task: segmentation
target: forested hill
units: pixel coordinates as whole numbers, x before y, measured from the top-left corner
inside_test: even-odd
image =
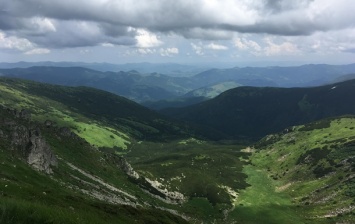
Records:
[[[355,80],[351,80],[344,82],[325,86],[309,88],[282,88],[260,87],[239,87],[225,92],[213,99],[192,106],[181,108],[174,108],[163,110],[160,112],[182,120],[202,125],[212,127],[223,132],[233,138],[248,138],[257,139],[262,137],[267,134],[279,131],[290,126],[309,122],[323,118],[348,114],[355,114]]]

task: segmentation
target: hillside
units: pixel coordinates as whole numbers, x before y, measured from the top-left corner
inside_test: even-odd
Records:
[[[265,87],[261,88],[253,87],[239,87],[225,92],[213,99],[189,107],[168,109],[160,111],[163,113],[185,121],[214,128],[226,134],[235,139],[242,138],[257,139],[262,137],[267,134],[280,131],[287,127],[325,118],[329,117],[355,113],[355,106],[353,96],[355,93],[355,80],[320,87],[306,88],[277,88]]]
[[[65,87],[7,78],[0,78],[0,136],[2,140],[0,146],[2,157],[1,170],[1,222],[10,223],[19,223],[26,222],[47,223],[50,219],[54,223],[147,223],[178,223],[222,220],[224,215],[220,211],[231,207],[232,197],[229,189],[244,189],[247,185],[244,180],[246,176],[241,171],[244,161],[239,157],[246,157],[247,153],[240,152],[241,146],[220,145],[192,138],[193,129],[178,123],[173,123],[156,113],[128,100],[102,91],[84,87]],[[229,174],[240,178],[237,182],[231,181]],[[219,176],[222,168],[228,175]],[[201,189],[201,183],[208,185],[207,189]],[[200,171],[196,172],[196,166],[201,166]]]
[[[197,138],[197,131],[189,126],[168,119],[131,101],[103,91],[85,87],[65,87],[7,78],[0,78],[0,169],[0,223],[185,223],[288,223],[292,224],[307,223],[329,223],[350,222],[354,220],[353,182],[354,174],[353,147],[355,120],[352,116],[340,117],[290,128],[280,133],[267,136],[250,147],[226,141],[218,142]],[[205,127],[204,131],[215,137],[211,129]],[[338,84],[336,89],[344,84]]]
[[[52,122],[39,123],[32,120],[30,112],[26,110],[16,110],[0,106],[0,154],[1,158],[0,169],[0,223],[90,223],[94,224],[103,223],[141,223],[145,220],[152,223],[187,223],[186,218],[179,217],[176,212],[160,208],[163,204],[146,194],[137,186],[127,181],[127,175],[124,170],[125,161],[113,153],[105,152],[98,150],[86,141],[65,127],[58,126]]]
[[[28,109],[34,112],[34,118],[41,122],[46,119],[50,119],[64,125],[69,125],[81,136],[89,135],[94,137],[94,131],[98,131],[108,139],[110,135],[117,136],[121,134],[112,134],[116,131],[109,131],[113,128],[124,134],[119,139],[133,137],[137,139],[158,140],[173,138],[179,138],[188,135],[186,131],[187,127],[183,125],[176,123],[136,103],[122,97],[107,92],[86,87],[68,87],[51,85],[38,83],[16,79],[0,78],[0,91],[2,99],[0,103],[5,106],[11,107],[15,105],[24,109]],[[95,126],[95,128],[91,127],[92,131],[85,127]],[[99,131],[103,129],[107,129],[104,131]],[[112,142],[113,140],[107,141]]]
[[[235,82],[222,82],[224,83],[220,83],[213,85],[196,89],[191,91],[187,93],[182,96],[175,98],[156,101],[152,101],[142,102],[141,104],[149,108],[156,110],[160,110],[168,108],[184,107],[199,103],[215,97],[222,93],[223,92],[233,88],[235,88],[240,86],[241,85]]]
[[[171,77],[155,73],[148,75],[142,75],[136,71],[122,72],[102,72],[86,68],[78,67],[54,67],[38,66],[36,67],[4,69],[0,69],[1,76],[20,78],[39,82],[53,84],[69,86],[85,86],[105,90],[138,102],[142,101],[166,99],[181,95],[193,89],[193,84],[186,78]]]
[[[251,165],[245,166],[244,170],[248,175],[248,182],[252,186],[241,193],[238,201],[239,205],[244,204],[235,210],[235,217],[244,218],[259,214],[266,214],[255,218],[254,223],[265,223],[264,219],[271,220],[267,223],[285,223],[291,216],[295,223],[354,223],[355,217],[355,151],[354,136],[355,120],[354,116],[345,116],[320,121],[290,128],[280,133],[269,135],[256,144],[248,151],[255,151],[250,158]],[[302,216],[303,220],[297,221]]]

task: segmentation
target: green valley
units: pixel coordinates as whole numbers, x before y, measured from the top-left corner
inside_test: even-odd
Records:
[[[354,163],[355,118],[351,115],[328,118],[296,126],[290,126],[280,132],[271,132],[259,141],[247,141],[243,138],[223,139],[223,135],[218,136],[219,141],[213,141],[213,135],[220,133],[214,129],[174,120],[116,95],[87,87],[66,87],[0,77],[0,199],[0,223],[7,223],[350,223],[355,220],[354,207],[355,168]],[[301,108],[308,111],[313,96],[309,94],[307,98],[301,98]],[[215,99],[223,98],[223,94]]]

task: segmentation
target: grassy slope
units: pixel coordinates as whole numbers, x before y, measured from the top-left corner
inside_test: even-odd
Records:
[[[45,97],[26,93],[26,90],[31,89],[31,86],[28,87],[24,85],[20,86],[20,88],[16,88],[21,82],[16,83],[16,85],[12,85],[15,83],[8,84],[6,80],[1,80],[2,82],[0,86],[1,100],[1,105],[12,107],[16,107],[19,109],[24,108],[33,112],[33,119],[42,122],[46,120],[50,120],[60,126],[66,126],[71,128],[80,136],[84,138],[90,143],[99,147],[117,147],[125,149],[129,143],[129,137],[118,130],[110,127],[110,126],[99,121],[93,121],[91,120],[62,103]]]
[[[83,137],[89,139],[90,143],[101,146],[107,142],[109,147],[115,146],[120,147],[126,147],[129,141],[128,136],[137,139],[155,140],[180,138],[188,135],[188,128],[184,126],[167,119],[162,116],[127,99],[102,91],[84,87],[75,88],[42,84],[27,81],[12,79],[0,78],[0,90],[3,97],[0,99],[0,103],[11,107],[26,108],[34,113],[34,118],[41,121],[48,119],[53,120],[60,125],[65,125],[70,127]],[[101,133],[101,137],[105,136],[105,141],[102,140],[98,142],[94,140],[95,133]]]
[[[182,139],[186,134],[177,126],[170,126],[171,122],[163,119],[153,112],[128,103],[124,100],[106,93],[86,88],[76,88],[60,87],[10,79],[1,79],[0,91],[1,93],[0,104],[10,107],[25,108],[33,112],[32,116],[36,122],[40,122],[43,129],[43,134],[55,153],[60,156],[59,166],[53,177],[64,183],[88,190],[94,190],[89,186],[81,183],[78,178],[93,184],[98,184],[69,167],[65,162],[69,162],[108,183],[138,198],[138,203],[143,204],[147,202],[155,206],[174,209],[199,220],[209,221],[215,219],[220,220],[224,217],[219,210],[229,208],[232,198],[226,193],[225,186],[230,187],[234,190],[242,189],[247,186],[244,180],[246,176],[241,173],[243,162],[238,158],[247,154],[239,152],[239,147],[231,146],[216,145],[191,139],[166,142],[166,139],[177,138]],[[166,204],[145,193],[134,183],[128,180],[126,175],[118,169],[115,159],[117,153],[124,153],[141,174],[154,180],[161,178],[172,179],[180,175],[186,176],[181,182],[176,180],[167,186],[170,191],[179,190],[193,199],[180,206]],[[107,149],[102,151],[98,151],[81,141],[58,138],[55,128],[46,128],[43,122],[48,119],[55,122],[55,126],[67,126],[95,147],[101,146]],[[9,204],[3,206],[9,209],[19,203],[19,209],[28,210],[29,206],[21,205],[18,194],[8,201]],[[95,210],[86,209],[88,197],[83,197],[77,208],[84,213],[78,216],[85,216],[85,210],[95,213]],[[132,213],[143,214],[137,220],[149,220],[150,206],[141,211],[133,210]],[[53,200],[53,205],[62,204],[70,212],[71,201],[61,201],[62,195],[57,195],[58,200]],[[154,139],[159,135],[162,142],[136,141],[142,134],[146,138]],[[161,220],[173,220],[174,216],[154,210],[157,215],[161,214]],[[111,206],[103,204],[98,207],[99,212],[106,209],[111,210]],[[35,178],[26,179],[18,185],[27,183],[31,186]],[[7,176],[18,176],[12,169]],[[236,176],[239,180],[229,179],[230,175]],[[61,188],[57,185],[50,189],[50,191]],[[35,195],[43,194],[40,187]],[[188,159],[188,164],[183,160],[179,160],[183,157]],[[44,185],[46,177],[38,183]],[[43,201],[39,204],[47,205],[48,201]],[[19,190],[20,195],[28,190]],[[114,213],[112,220],[118,219]],[[99,109],[107,105],[106,110]],[[115,106],[116,100],[120,107]],[[16,208],[10,215],[17,212]],[[27,166],[28,172],[33,172]],[[103,218],[98,214],[98,220]],[[40,213],[39,217],[46,216]],[[141,129],[143,125],[147,130]],[[110,150],[114,146],[114,151]]]
[[[25,108],[31,111],[36,125],[41,127],[42,133],[54,152],[61,158],[59,165],[51,179],[30,169],[24,162],[17,159],[9,153],[9,143],[1,141],[1,187],[1,223],[51,223],[140,223],[144,220],[152,222],[168,222],[172,223],[185,221],[167,212],[161,211],[148,206],[136,209],[130,206],[114,205],[100,202],[80,193],[80,189],[91,191],[98,191],[94,186],[99,184],[69,167],[65,162],[69,162],[108,183],[138,198],[136,202],[140,204],[147,202],[154,206],[169,208],[174,208],[144,193],[139,187],[127,180],[127,176],[120,170],[114,154],[99,151],[95,147],[114,148],[126,153],[125,149],[133,142],[135,134],[146,134],[148,139],[151,131],[141,129],[137,131],[131,126],[105,120],[116,114],[124,123],[135,122],[133,127],[146,125],[146,129],[155,129],[147,125],[151,118],[160,119],[157,115],[135,104],[128,101],[103,92],[85,88],[79,89],[51,86],[8,79],[1,79],[0,90],[0,101],[1,105],[19,109]],[[75,104],[85,91],[89,93],[87,97],[91,100],[100,101],[99,98],[89,98],[98,94],[103,104],[108,100],[114,101],[107,105],[111,110],[105,118],[94,114],[96,108],[84,110],[81,106]],[[88,144],[83,140],[64,138],[58,135],[57,127],[67,126],[91,144]],[[166,125],[164,119],[155,122],[161,130],[156,129],[157,132],[163,130]],[[133,110],[132,114],[138,117],[125,119],[122,114],[127,113],[128,110]],[[42,122],[48,119],[55,123],[49,129]],[[101,185],[99,190],[106,194],[112,192]],[[140,113],[147,112],[145,120],[139,118]],[[123,110],[119,111],[115,104],[120,104]],[[10,115],[2,114],[1,119],[8,116],[13,119]],[[69,104],[64,104],[67,99]],[[121,197],[119,193],[114,195]]]
[[[54,173],[50,176],[32,170],[15,151],[10,151],[10,141],[4,137],[0,142],[0,223],[127,223],[143,223],[147,222],[156,223],[187,223],[183,219],[166,212],[154,208],[150,206],[140,206],[136,207],[103,202],[83,193],[83,191],[98,192],[103,195],[112,195],[111,190],[93,180],[70,168],[67,164],[67,161],[108,183],[138,198],[135,202],[143,205],[145,201],[154,206],[165,206],[161,202],[147,195],[136,186],[128,181],[126,176],[118,167],[114,155],[98,151],[82,140],[60,136],[56,128],[48,128],[41,124],[15,119],[18,125],[30,126],[34,125],[38,127],[56,155],[60,158],[58,168],[54,168]],[[0,111],[1,123],[3,118],[14,120],[13,116],[6,112]],[[1,124],[0,128],[5,136],[12,136],[7,127]],[[115,196],[127,202],[128,198],[118,192]]]
[[[182,205],[181,210],[189,216],[195,217],[206,222],[210,222],[215,219],[221,222],[223,219],[223,210],[231,209],[234,197],[229,194],[225,187],[229,187],[234,191],[238,192],[249,185],[245,182],[246,176],[242,171],[245,164],[248,164],[243,160],[248,157],[248,153],[241,152],[241,146],[223,145],[210,142],[205,142],[194,139],[188,139],[183,141],[164,143],[155,143],[143,142],[132,146],[130,151],[126,156],[128,160],[138,173],[142,174],[150,179],[159,181],[163,186],[171,191],[178,191],[191,198],[188,202]]]
[[[295,208],[290,212],[295,215],[297,211],[305,223],[333,223],[338,221],[351,222],[355,220],[354,213],[355,203],[354,199],[355,175],[354,162],[355,150],[354,143],[355,135],[353,131],[355,127],[355,118],[351,117],[343,117],[345,118],[330,119],[317,122],[308,125],[295,127],[287,132],[266,137],[256,145],[258,151],[250,158],[254,167],[247,168],[246,172],[259,172],[267,174],[268,178],[265,176],[261,178],[254,174],[252,174],[249,180],[252,187],[247,189],[245,193],[241,195],[241,199],[246,198],[245,203],[251,203],[255,200],[249,195],[256,196],[253,192],[260,184],[253,185],[253,176],[261,181],[261,185],[274,184],[268,191],[268,200],[276,202],[279,201],[272,195],[285,195],[285,201],[278,204],[283,205],[287,205]],[[264,212],[262,207],[258,212]]]
[[[2,80],[0,103],[4,105],[24,107],[35,112],[34,118],[40,122],[48,118],[54,119],[59,125],[67,125],[90,142],[95,135],[88,134],[92,128],[96,134],[98,130],[105,130],[115,135],[108,140],[120,138],[128,150],[121,148],[117,145],[114,151],[108,149],[100,151],[81,141],[58,138],[55,129],[41,126],[43,134],[55,153],[62,158],[52,179],[31,170],[21,161],[17,160],[7,152],[8,145],[1,145],[1,152],[3,160],[0,174],[1,210],[1,221],[13,223],[26,223],[25,219],[31,217],[37,222],[66,223],[75,220],[84,223],[114,222],[119,223],[141,222],[147,220],[153,222],[176,223],[185,221],[168,213],[153,208],[149,206],[137,209],[127,206],[111,205],[94,200],[78,191],[63,187],[62,183],[88,190],[96,190],[91,185],[87,185],[82,182],[97,183],[69,167],[64,161],[67,161],[136,197],[139,204],[147,202],[154,207],[163,207],[176,210],[193,218],[191,222],[202,220],[207,223],[221,223],[237,221],[243,223],[290,223],[290,219],[296,223],[321,223],[354,220],[351,210],[334,214],[330,212],[348,209],[354,202],[353,160],[354,152],[353,147],[355,120],[351,117],[331,120],[298,127],[291,131],[266,137],[256,145],[258,152],[253,154],[250,160],[253,165],[249,165],[247,158],[249,154],[240,151],[241,146],[224,145],[190,139],[159,142],[137,141],[131,136],[140,136],[134,132],[134,127],[113,119],[118,112],[113,108],[106,113],[92,109],[88,103],[83,104],[84,96],[78,97],[76,89],[63,87],[64,96],[58,96],[59,89],[53,86],[46,87],[28,82]],[[144,192],[134,183],[129,181],[124,173],[118,169],[115,153],[123,153],[138,173],[160,182],[168,189],[173,191],[178,190],[191,198],[181,205],[168,205]],[[155,124],[147,118],[139,121],[146,125]],[[103,147],[112,148],[112,141],[105,140]],[[157,130],[165,131],[164,126],[155,126]],[[93,140],[97,145],[103,139]],[[237,193],[237,199],[230,193]],[[79,88],[79,93],[87,91]],[[40,210],[35,212],[31,207]],[[157,124],[163,124],[160,119]],[[180,138],[185,135],[176,135]],[[92,96],[96,93],[93,89]]]
[[[229,214],[229,218],[232,220],[236,220],[242,223],[291,223],[297,224],[305,222],[304,221],[300,214],[302,210],[296,207],[291,201],[291,197],[284,193],[275,192],[275,183],[268,177],[266,173],[261,170],[259,170],[252,166],[245,166],[244,171],[248,176],[247,181],[251,186],[241,192],[238,198],[235,210]]]

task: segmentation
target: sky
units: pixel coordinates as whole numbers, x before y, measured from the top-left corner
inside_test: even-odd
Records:
[[[232,63],[236,64],[266,62],[277,65],[284,62],[342,64],[355,63],[355,1],[351,0],[62,0],[58,1],[42,0],[0,0],[0,62],[34,61],[68,61],[122,63],[143,62],[210,63]]]

